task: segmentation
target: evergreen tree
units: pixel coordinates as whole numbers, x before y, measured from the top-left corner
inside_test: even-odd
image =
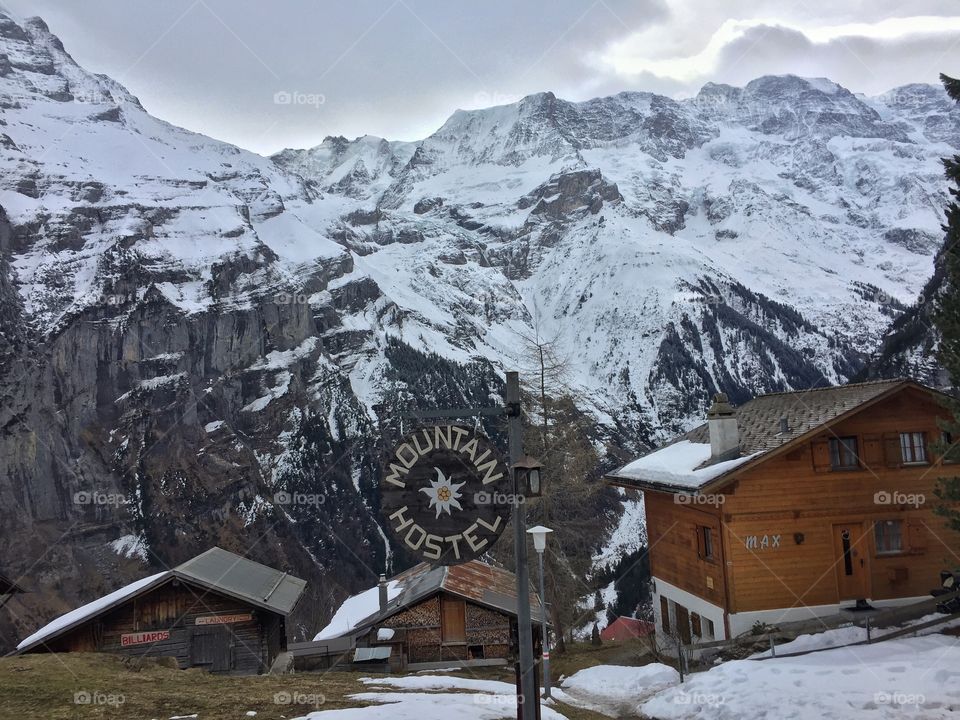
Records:
[[[938,298],[934,318],[941,335],[940,361],[949,374],[953,388],[960,388],[960,154],[943,160],[946,176],[950,183],[949,191],[952,197],[946,212],[944,258],[946,277],[943,290]],[[936,511],[947,519],[947,523],[953,530],[960,531],[960,511],[957,504],[960,500],[960,477],[939,478],[935,492],[940,501]],[[936,450],[947,459],[960,462],[960,400],[954,398],[945,402],[953,417],[941,425],[946,434]],[[960,80],[941,74],[941,80],[951,98],[960,104]]]

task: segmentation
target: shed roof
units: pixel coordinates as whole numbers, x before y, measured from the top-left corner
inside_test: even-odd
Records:
[[[763,460],[769,454],[851,414],[857,410],[909,387],[933,393],[938,392],[909,379],[894,379],[763,395],[753,398],[735,410],[740,437],[739,458],[722,458],[720,462],[710,462],[709,424],[705,422],[648,454],[607,475],[611,483],[627,487],[648,488],[678,492],[702,489],[706,486],[716,484],[735,472]],[[780,432],[780,418],[787,419],[788,432]]]
[[[217,547],[215,547],[176,567],[136,581],[54,619],[18,644],[17,652],[25,652],[51,640],[134,597],[141,595],[175,578],[240,600],[276,613],[286,615],[292,610],[303,591],[306,582],[289,574],[252,561]]]
[[[516,577],[512,572],[475,560],[460,564],[448,566],[434,566],[427,563],[421,563],[391,578],[389,599],[386,609],[382,611],[376,605],[370,614],[334,628],[333,621],[316,635],[317,640],[346,635],[364,630],[437,593],[443,591],[481,605],[512,615],[517,614]],[[529,599],[532,617],[539,622],[543,615],[539,598],[531,588]],[[350,605],[357,605],[355,598],[376,598],[379,591],[374,587],[346,600],[340,609]],[[334,617],[339,618],[342,614],[339,609]]]

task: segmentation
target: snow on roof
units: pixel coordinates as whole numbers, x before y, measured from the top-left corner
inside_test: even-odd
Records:
[[[751,459],[756,455],[751,455],[703,466],[711,457],[710,443],[697,443],[686,440],[681,440],[633,461],[614,473],[615,477],[634,479],[653,483],[694,490]]]
[[[164,571],[127,585],[109,594],[69,612],[55,619],[22,641],[17,646],[17,650],[21,650],[58,633],[64,629],[95,616],[106,608],[135,595],[143,589],[173,573],[169,571]]]
[[[336,638],[348,633],[358,626],[365,619],[379,611],[379,586],[375,586],[346,599],[334,615],[330,622],[314,637],[314,641]],[[387,598],[391,601],[400,595],[402,589],[400,581],[392,580],[387,585]]]

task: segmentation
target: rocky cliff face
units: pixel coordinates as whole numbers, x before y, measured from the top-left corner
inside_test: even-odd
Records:
[[[334,602],[380,573],[392,551],[379,527],[376,487],[381,415],[412,407],[495,403],[503,368],[528,366],[523,337],[549,338],[569,361],[569,384],[602,437],[632,452],[701,418],[709,394],[720,388],[734,397],[845,380],[860,371],[891,319],[889,298],[913,297],[930,274],[946,195],[937,159],[960,144],[960,116],[938,89],[913,85],[879,98],[860,98],[826,80],[763,77],[743,88],[712,85],[685,102],[639,92],[571,104],[546,92],[503,107],[456,113],[433,135],[417,144],[330,137],[316,149],[283,151],[271,160],[167,124],[149,115],[124,87],[79,68],[39,19],[19,25],[0,17],[0,568],[41,592],[12,606],[18,625],[3,627],[8,643],[38,621],[145,572],[143,564],[173,564],[215,543],[309,578],[311,593],[295,623],[314,631]],[[613,544],[642,536],[633,525],[615,530]],[[597,557],[616,558],[616,547],[603,547]]]

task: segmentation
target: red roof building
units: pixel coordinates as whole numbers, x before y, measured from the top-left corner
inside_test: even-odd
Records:
[[[600,636],[602,641],[607,642],[620,642],[642,638],[654,632],[654,624],[650,622],[622,616],[618,618],[601,631]]]

